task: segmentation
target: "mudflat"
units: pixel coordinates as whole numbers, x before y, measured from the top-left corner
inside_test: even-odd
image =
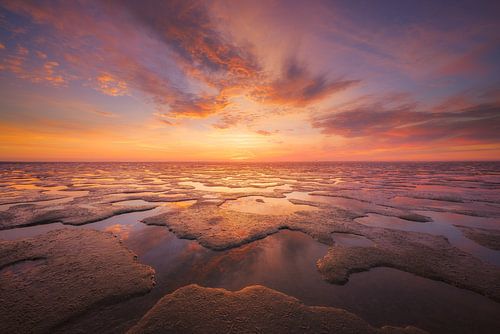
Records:
[[[500,227],[500,163],[287,163],[263,164],[149,163],[2,163],[0,171],[0,268],[1,330],[6,333],[37,332],[215,332],[219,329],[242,332],[381,332],[488,333],[499,326],[500,303],[500,252],[498,246]],[[452,301],[456,309],[447,306],[446,300]]]

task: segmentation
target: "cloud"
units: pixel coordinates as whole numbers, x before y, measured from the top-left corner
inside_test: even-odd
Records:
[[[286,105],[297,107],[304,107],[324,99],[336,93],[351,87],[359,83],[359,80],[329,80],[327,74],[325,73],[315,75],[311,73],[305,65],[299,64],[295,58],[291,58],[284,64],[281,77],[267,85],[259,86],[252,92],[251,96],[260,101],[266,103]]]
[[[113,96],[126,95],[132,91],[141,92],[151,101],[172,113],[192,117],[205,117],[221,110],[228,105],[229,93],[257,75],[259,67],[249,48],[236,45],[229,35],[222,32],[211,16],[207,2],[193,1],[152,1],[145,4],[134,1],[99,1],[77,2],[55,1],[50,6],[36,1],[19,2],[6,0],[1,4],[11,12],[31,18],[33,25],[27,26],[31,44],[41,41],[46,50],[36,52],[38,58],[54,56],[68,68],[72,76],[45,75],[45,79],[59,85],[69,79],[88,82],[90,76],[94,83],[93,87],[105,94]],[[18,77],[26,78],[28,72],[22,65],[26,63],[26,55],[17,55],[1,66],[22,75]],[[49,63],[47,70],[54,70]],[[11,27],[12,35],[15,28]]]
[[[330,135],[338,135],[348,138],[363,138],[375,142],[381,142],[397,144],[414,143],[457,142],[461,141],[478,143],[487,142],[498,142],[500,138],[500,103],[486,103],[474,105],[460,110],[441,112],[418,111],[415,105],[400,105],[384,109],[384,105],[376,104],[359,107],[353,110],[343,111],[315,117],[312,122],[313,127],[320,129],[322,133]]]
[[[158,38],[174,49],[187,66],[196,68],[204,72],[221,72],[242,77],[252,76],[260,68],[250,51],[244,48],[236,45],[230,40],[230,36],[224,35],[216,26],[210,16],[207,2],[188,0],[172,0],[170,1],[158,1],[148,4],[135,1],[118,1],[117,3],[124,6],[132,17],[143,27],[147,29]]]
[[[65,78],[66,75],[59,69],[59,63],[55,61],[51,61],[44,58],[40,58],[37,53],[33,53],[27,48],[21,45],[17,45],[10,53],[6,55],[0,63],[0,71],[8,71],[16,76],[16,77],[36,83],[40,82],[47,83],[53,86],[64,86],[67,82]],[[37,54],[37,58],[33,56]]]
[[[462,75],[478,73],[481,74],[487,73],[489,66],[482,59],[487,54],[493,50],[495,46],[498,46],[498,41],[488,42],[489,43],[482,44],[463,54],[452,57],[440,68],[436,71],[436,75],[445,76]]]
[[[202,96],[198,97],[193,95],[184,95],[184,99],[178,99],[172,103],[170,107],[172,112],[177,115],[195,117],[205,117],[212,114],[216,113],[224,108],[229,105],[229,101],[223,96],[208,96],[204,97]]]
[[[237,126],[243,124],[247,126],[252,124],[263,117],[262,111],[257,110],[253,111],[249,110],[241,110],[234,107],[230,107],[223,111],[218,115],[218,120],[212,124],[212,127],[218,129],[225,129]]]
[[[102,92],[107,95],[114,96],[118,96],[127,95],[128,90],[128,86],[126,82],[122,81],[107,73],[103,73],[96,78],[97,84],[98,89]]]
[[[35,54],[36,54],[38,58],[43,59],[47,59],[47,54],[46,54],[42,52],[37,50],[36,52],[35,50]]]
[[[265,136],[269,136],[273,134],[272,132],[265,130],[256,130],[258,131],[254,131],[258,134]]]
[[[48,61],[43,65],[44,73],[45,76],[42,79],[38,78],[34,80],[44,80],[50,82],[54,85],[56,86],[63,85],[65,84],[65,80],[62,75],[56,73],[56,69],[59,65],[59,63],[54,61]]]
[[[175,125],[175,124],[168,120],[164,119],[159,119],[159,123],[160,122],[163,124],[171,126]]]
[[[224,25],[224,20],[218,17],[212,2],[188,0],[152,1],[145,4],[135,1],[92,1],[80,2],[54,1],[49,5],[35,1],[6,1],[1,4],[10,12],[29,18],[32,22],[24,27],[23,38],[33,51],[28,57],[21,55],[11,60],[12,64],[3,64],[2,68],[9,68],[21,78],[28,78],[27,73],[38,73],[25,64],[46,61],[44,69],[48,72],[31,80],[35,82],[46,81],[53,85],[66,85],[72,81],[79,81],[109,96],[119,96],[140,94],[146,101],[156,104],[156,109],[173,117],[203,118],[213,115],[222,115],[221,121],[215,124],[215,128],[226,128],[254,117],[230,116],[223,112],[233,105],[234,98],[251,98],[252,102],[278,106],[287,109],[308,106],[355,85],[359,81],[339,79],[332,80],[328,72],[312,73],[306,65],[298,62],[294,57],[287,56],[281,76],[276,79],[263,69],[251,43],[233,36],[233,31]],[[11,24],[10,30],[14,36],[15,25]]]
[[[112,118],[116,117],[118,116],[114,113],[106,111],[101,110],[97,108],[88,108],[86,109],[89,113],[90,112],[103,117]]]

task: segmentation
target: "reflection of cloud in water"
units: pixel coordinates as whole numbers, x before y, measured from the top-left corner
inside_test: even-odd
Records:
[[[344,308],[353,312],[376,325],[396,324],[403,325],[414,324],[439,331],[444,326],[452,332],[467,332],[473,326],[477,328],[493,328],[498,322],[494,316],[500,309],[500,305],[477,294],[442,283],[390,268],[376,268],[369,271],[352,275],[348,283],[342,286],[327,283],[320,276],[315,265],[316,260],[326,254],[328,246],[319,243],[310,237],[300,232],[284,230],[267,237],[236,248],[224,251],[211,251],[200,246],[196,241],[180,240],[169,234],[157,247],[138,257],[140,261],[152,265],[157,271],[158,285],[155,289],[159,298],[177,288],[192,283],[213,287],[220,287],[232,290],[238,290],[248,285],[261,284],[298,298],[309,305],[324,305]],[[435,313],[440,315],[440,321],[437,325],[434,320]],[[478,324],[475,320],[482,320],[483,324]],[[457,307],[450,308],[450,302]]]
[[[131,226],[129,225],[124,225],[116,224],[107,227],[102,230],[105,232],[109,232],[114,234],[118,236],[123,241],[128,239],[130,235],[131,231]]]
[[[13,239],[32,236],[59,228],[84,228],[108,231],[118,236],[126,246],[138,255],[140,262],[152,265],[156,269],[158,286],[149,294],[114,306],[132,317],[104,317],[102,323],[121,322],[143,313],[166,293],[186,284],[197,283],[206,286],[218,286],[236,290],[250,284],[262,284],[299,298],[310,305],[328,305],[346,308],[375,324],[419,324],[441,334],[445,326],[451,332],[475,332],[475,328],[499,328],[499,304],[471,292],[389,268],[377,268],[364,273],[353,274],[346,285],[340,286],[325,283],[317,272],[315,261],[326,253],[326,246],[299,232],[283,231],[240,247],[224,251],[213,251],[202,247],[197,241],[179,239],[164,226],[149,226],[139,223],[141,219],[169,211],[188,208],[194,201],[164,203],[168,199],[201,197],[219,203],[237,193],[252,195],[266,193],[271,196],[285,192],[286,198],[267,198],[263,196],[248,196],[226,201],[221,208],[239,211],[272,214],[291,214],[299,208],[316,209],[293,204],[288,199],[306,200],[352,211],[363,211],[370,207],[378,208],[386,204],[431,217],[435,222],[420,223],[371,214],[358,222],[403,230],[445,235],[452,244],[478,257],[500,259],[499,253],[485,252],[451,225],[499,229],[498,164],[490,163],[455,164],[451,163],[431,164],[348,163],[252,165],[238,164],[93,164],[20,164],[2,171],[1,199],[7,206],[9,199],[26,201],[48,195],[62,195],[64,199],[30,202],[44,208],[62,208],[70,213],[72,206],[67,204],[75,197],[79,206],[91,208],[98,202],[133,199],[112,204],[116,206],[153,204],[159,207],[148,211],[117,215],[101,221],[77,227],[57,223],[0,231],[0,238]],[[338,244],[354,247],[373,245],[367,238],[335,234],[332,239]],[[470,210],[472,214],[496,217],[483,218],[443,212],[417,211],[423,208],[451,211]],[[351,199],[324,195],[347,196]]]

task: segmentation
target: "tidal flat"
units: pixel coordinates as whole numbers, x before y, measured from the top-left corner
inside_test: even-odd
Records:
[[[441,162],[415,163],[334,162],[322,163],[0,163],[0,333],[211,333],[224,332],[253,333],[495,333],[500,326],[500,162]]]

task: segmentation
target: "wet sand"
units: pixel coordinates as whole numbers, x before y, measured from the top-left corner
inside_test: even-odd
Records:
[[[139,262],[151,266],[155,271],[156,287],[143,296],[92,308],[52,327],[59,332],[125,332],[133,326],[163,297],[191,284],[237,291],[258,284],[298,299],[299,303],[345,309],[377,329],[387,325],[403,327],[411,325],[433,333],[488,333],[499,326],[500,303],[488,293],[495,285],[478,290],[472,285],[453,286],[454,278],[414,274],[421,263],[409,264],[398,269],[387,267],[383,262],[364,272],[351,274],[348,281],[340,285],[327,282],[323,270],[318,271],[317,262],[340,246],[349,254],[375,246],[384,254],[395,247],[394,238],[406,238],[418,247],[427,247],[432,255],[444,246],[461,254],[477,268],[488,269],[494,275],[500,263],[499,251],[490,246],[500,228],[500,201],[497,187],[500,182],[499,165],[456,165],[444,176],[436,172],[436,166],[419,165],[419,175],[411,174],[413,166],[387,164],[368,166],[360,164],[300,165],[217,165],[125,164],[89,166],[85,164],[64,164],[56,166],[43,164],[3,164],[0,209],[0,240],[19,240],[27,237],[44,238],[44,232],[68,227],[76,231],[92,229],[113,234],[129,249],[137,254]],[[12,266],[10,271],[1,270],[2,277],[26,271]],[[485,270],[478,270],[478,279],[487,282]],[[401,252],[408,251],[402,242]],[[437,243],[434,237],[445,237]]]

